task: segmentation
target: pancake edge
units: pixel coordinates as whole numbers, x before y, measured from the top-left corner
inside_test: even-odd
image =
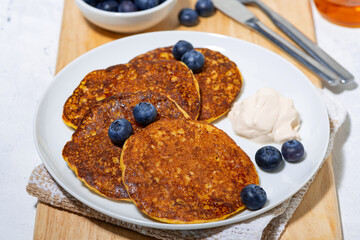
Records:
[[[89,185],[83,178],[79,177],[77,167],[69,163],[68,158],[63,156],[63,158],[67,163],[69,167],[76,175],[77,179],[78,179],[83,183],[85,184],[87,188],[106,198],[109,199],[122,201],[133,202],[131,198],[112,198],[107,196],[102,193],[97,189]],[[124,183],[123,184],[124,186]]]
[[[199,121],[203,121],[207,123],[210,123],[220,118],[226,114],[230,111],[234,103],[236,98],[238,97],[241,92],[242,91],[244,82],[242,73],[241,72],[238,68],[237,66],[238,73],[239,71],[241,84],[240,90],[233,102],[231,104],[230,108],[229,108],[224,112],[219,115],[209,119],[201,120]]]

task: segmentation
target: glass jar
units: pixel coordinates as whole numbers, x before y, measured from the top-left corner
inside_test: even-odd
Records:
[[[348,27],[360,27],[360,0],[314,0],[315,5],[322,16],[326,19],[336,24]]]

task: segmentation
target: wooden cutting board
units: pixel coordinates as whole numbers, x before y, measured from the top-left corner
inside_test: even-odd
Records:
[[[282,240],[289,239],[342,239],[342,232],[331,158],[328,158],[310,188],[305,197],[289,222],[281,238]],[[58,209],[39,203],[37,209],[34,233],[34,239],[124,239],[128,240],[143,239],[154,239],[126,229]],[[116,39],[128,36],[103,30],[86,21],[77,8],[73,0],[65,0],[56,71],[60,70],[70,62],[82,54],[100,45]],[[194,7],[196,0],[179,0],[173,12],[167,19],[147,32],[165,30],[188,30],[209,32],[223,34],[252,42],[267,48],[284,57],[304,72],[315,85],[322,86],[319,79],[265,39],[256,33],[246,28],[219,12],[208,18],[201,18],[198,26],[190,28],[178,25],[177,14],[182,7]],[[295,25],[311,39],[315,40],[313,23],[310,6],[308,0],[263,0],[276,11]],[[263,22],[275,31],[279,32],[265,15],[257,9],[250,8]]]

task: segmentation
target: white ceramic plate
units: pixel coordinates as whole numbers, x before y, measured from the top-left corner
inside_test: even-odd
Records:
[[[39,105],[35,121],[35,141],[40,155],[47,169],[58,183],[73,196],[88,206],[112,217],[128,222],[144,226],[163,229],[200,229],[226,225],[248,219],[270,210],[295,194],[314,174],[320,166],[325,154],[329,139],[329,123],[326,109],[317,91],[303,73],[283,58],[266,49],[245,41],[220,35],[197,32],[169,31],[171,32],[157,32],[138,35],[117,40],[99,47],[83,55],[72,62],[58,73],[43,97]],[[245,210],[225,220],[215,222],[199,224],[167,224],[154,221],[145,216],[131,203],[113,201],[100,196],[90,190],[78,180],[73,172],[62,158],[62,149],[66,142],[70,140],[73,131],[64,124],[61,117],[64,103],[86,74],[93,70],[105,68],[114,64],[125,63],[137,55],[156,48],[172,45],[181,39],[189,41],[196,47],[205,47],[222,52],[237,64],[244,77],[244,84],[243,91],[237,101],[241,100],[252,95],[261,87],[271,87],[283,95],[292,99],[301,116],[302,123],[300,132],[306,152],[306,158],[299,163],[293,164],[286,162],[283,168],[275,173],[267,173],[257,168],[262,186],[267,193],[268,201],[263,209],[256,211]],[[227,118],[223,117],[214,124],[227,132],[250,157],[254,161],[255,152],[262,146],[235,135]]]

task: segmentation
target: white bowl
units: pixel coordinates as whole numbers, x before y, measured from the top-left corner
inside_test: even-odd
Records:
[[[177,0],[168,0],[157,6],[153,8],[145,10],[134,12],[124,13],[104,11],[91,6],[82,0],[75,0],[76,4],[82,13],[89,21],[98,26],[105,29],[116,32],[126,33],[130,33],[139,32],[148,28],[152,27],[160,22],[168,15],[175,5]]]

